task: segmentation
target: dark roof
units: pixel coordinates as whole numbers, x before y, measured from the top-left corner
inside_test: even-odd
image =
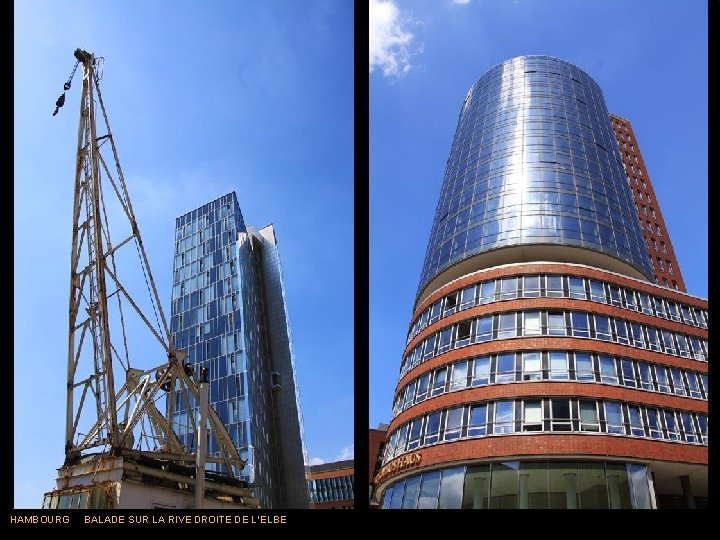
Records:
[[[333,470],[345,469],[350,468],[354,468],[354,459],[349,459],[351,460],[346,460],[327,463],[316,465],[309,466],[310,473],[315,473]]]

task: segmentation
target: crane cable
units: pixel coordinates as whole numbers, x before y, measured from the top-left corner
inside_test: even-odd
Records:
[[[56,102],[56,107],[54,111],[52,116],[56,116],[60,108],[64,105],[65,101],[65,92],[71,88],[71,82],[80,62],[79,58],[76,62],[74,67],[67,81],[65,82],[63,87],[64,89],[63,93],[60,95]]]

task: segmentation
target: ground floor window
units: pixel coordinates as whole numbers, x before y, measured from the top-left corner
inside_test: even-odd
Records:
[[[653,499],[646,464],[593,461],[568,461],[540,460],[536,461],[512,461],[457,467],[431,471],[409,477],[389,486],[384,492],[382,508],[415,508],[514,509],[537,508],[588,509],[651,508]]]

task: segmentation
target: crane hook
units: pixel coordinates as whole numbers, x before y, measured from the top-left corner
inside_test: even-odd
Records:
[[[56,107],[53,113],[53,117],[57,115],[60,108],[64,105],[65,99],[65,92],[71,88],[71,82],[79,64],[88,54],[81,50],[77,49],[74,54],[77,60],[69,77],[67,81],[63,84],[64,91],[56,101]]]

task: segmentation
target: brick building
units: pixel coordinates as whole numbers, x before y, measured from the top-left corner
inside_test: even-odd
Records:
[[[608,113],[600,87],[585,72],[568,62],[545,56],[522,56],[497,64],[472,86],[461,109],[423,265],[379,470],[375,470],[373,500],[383,508],[650,508],[707,506],[707,300],[688,294],[647,172],[629,121]]]

